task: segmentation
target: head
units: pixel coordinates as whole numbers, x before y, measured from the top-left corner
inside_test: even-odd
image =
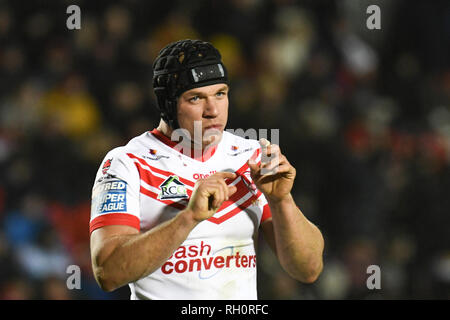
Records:
[[[198,136],[198,128],[201,124],[201,134],[207,138],[213,133],[222,133],[226,125],[228,113],[228,81],[226,68],[221,61],[221,54],[210,43],[198,40],[182,40],[170,44],[161,50],[153,65],[153,84],[162,121],[167,129],[171,132],[176,129],[181,128],[187,130],[192,138],[196,132]],[[208,142],[202,141],[203,147]]]

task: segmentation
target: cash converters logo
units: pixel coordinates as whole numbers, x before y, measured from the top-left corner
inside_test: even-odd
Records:
[[[232,245],[212,251],[212,246],[202,241],[199,245],[194,245],[180,246],[168,260],[161,267],[162,274],[182,274],[188,272],[198,272],[199,279],[205,280],[213,277],[225,269],[255,269],[257,264],[254,252],[248,252],[241,251],[242,248],[249,247],[249,244],[234,246]]]

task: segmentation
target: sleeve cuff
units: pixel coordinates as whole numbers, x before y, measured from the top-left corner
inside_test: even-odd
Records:
[[[110,213],[101,215],[93,219],[90,223],[90,234],[96,229],[106,226],[111,225],[125,225],[133,227],[140,231],[140,220],[134,215],[126,213]]]
[[[269,205],[267,204],[265,204],[263,208],[263,210],[261,218],[261,222],[263,222],[268,219],[272,217],[271,211]]]

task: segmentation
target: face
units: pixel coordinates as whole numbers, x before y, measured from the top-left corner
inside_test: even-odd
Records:
[[[215,84],[213,85],[196,88],[184,92],[178,99],[177,116],[180,127],[185,129],[189,132],[192,142],[197,146],[201,144],[203,149],[209,145],[213,145],[219,142],[226,125],[228,116],[228,93],[229,87],[225,84]]]

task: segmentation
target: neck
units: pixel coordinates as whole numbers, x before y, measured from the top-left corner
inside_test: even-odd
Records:
[[[158,132],[159,131],[166,136],[166,137],[171,138],[171,137],[173,130],[165,121],[161,119],[159,124],[157,128]]]
[[[163,134],[171,140],[172,134],[174,131],[165,121],[161,119],[157,129],[159,131]],[[209,144],[201,143],[201,147],[199,143],[196,144],[191,138],[189,133],[190,142],[190,146],[192,150],[200,150],[205,151],[205,149],[208,149]]]

